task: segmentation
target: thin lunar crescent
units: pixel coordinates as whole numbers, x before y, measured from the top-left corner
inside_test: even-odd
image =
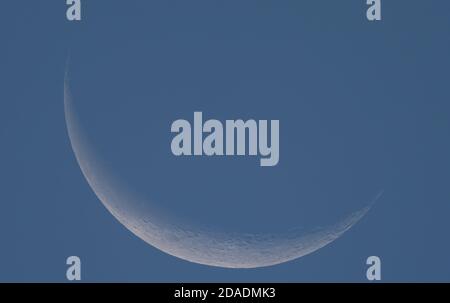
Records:
[[[368,211],[373,203],[381,196],[381,192],[366,206],[333,225],[308,231],[302,230],[294,230],[284,233],[262,234],[212,232],[198,227],[168,222],[144,207],[140,197],[133,194],[119,182],[102,162],[101,158],[97,157],[82,129],[81,125],[77,120],[77,115],[73,103],[67,70],[64,85],[64,104],[67,129],[73,151],[83,174],[95,194],[114,217],[133,233],[149,244],[169,254],[188,261],[207,265],[230,268],[252,268],[268,266],[283,263],[309,254],[323,247],[337,239],[361,219]]]

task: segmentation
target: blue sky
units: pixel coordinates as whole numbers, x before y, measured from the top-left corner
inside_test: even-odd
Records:
[[[383,21],[370,24],[365,18],[366,1],[111,1],[83,1],[82,22],[70,23],[65,19],[65,2],[7,1],[2,2],[0,62],[0,228],[0,281],[65,281],[66,257],[77,254],[83,262],[83,281],[365,281],[366,257],[380,255],[384,281],[449,281],[450,275],[448,231],[450,162],[448,84],[450,40],[449,3],[433,1],[383,1]],[[311,255],[277,266],[247,270],[229,270],[190,263],[158,251],[131,233],[108,212],[87,184],[75,159],[66,130],[63,101],[64,74],[69,51],[74,92],[81,120],[100,155],[129,187],[160,203],[156,206],[176,217],[227,230],[263,232],[326,225],[359,208],[382,188],[385,193],[362,220],[341,238]],[[170,124],[177,119],[191,119],[198,109],[211,119],[280,119],[280,163],[272,168],[261,168],[256,158],[175,158],[170,151]]]

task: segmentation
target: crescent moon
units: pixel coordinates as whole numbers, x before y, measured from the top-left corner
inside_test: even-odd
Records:
[[[87,139],[78,120],[71,95],[68,71],[66,70],[64,85],[64,106],[66,125],[72,148],[80,168],[86,180],[98,198],[114,217],[134,234],[149,244],[166,253],[185,260],[206,265],[229,268],[254,268],[275,265],[299,258],[309,254],[329,244],[337,239],[358,222],[369,210],[374,203],[383,194],[380,192],[363,208],[350,214],[340,221],[332,225],[311,230],[291,230],[284,233],[236,233],[214,232],[194,226],[171,223],[160,218],[157,214],[142,208],[143,201],[125,188],[119,182],[102,162],[101,158],[96,156]]]

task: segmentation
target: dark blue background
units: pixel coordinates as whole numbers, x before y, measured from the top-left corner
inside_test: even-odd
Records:
[[[382,273],[384,281],[448,281],[450,276],[448,231],[449,201],[449,99],[448,85],[450,34],[449,4],[442,1],[383,1],[383,22],[370,23],[365,18],[366,1],[84,1],[83,21],[70,24],[65,18],[65,2],[5,1],[0,6],[0,229],[0,281],[65,281],[66,256],[77,255],[83,260],[83,281],[365,281],[366,257],[377,254],[382,260]],[[107,212],[86,183],[75,160],[66,131],[63,107],[63,79],[69,52],[76,96],[83,121],[105,157],[135,186],[166,200],[164,207],[206,224],[216,223],[225,228],[269,230],[294,227],[300,222],[320,220],[329,221],[348,212],[384,188],[384,195],[362,221],[337,241],[306,257],[273,267],[248,270],[229,270],[188,263],[165,254],[146,244],[123,227]],[[191,119],[195,110],[202,110],[207,118],[230,119],[281,119],[280,164],[274,168],[260,168],[256,159],[176,159],[170,156],[170,123],[178,118]],[[197,191],[189,190],[198,182],[208,184]],[[216,184],[207,176],[221,171]],[[168,184],[176,176],[189,182]],[[111,147],[117,137],[121,144]],[[256,181],[242,183],[249,178]]]

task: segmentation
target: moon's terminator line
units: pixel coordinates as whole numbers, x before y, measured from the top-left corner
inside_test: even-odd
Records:
[[[108,171],[108,167],[101,165],[101,159],[95,155],[78,122],[70,90],[68,71],[66,71],[64,86],[64,100],[65,116],[69,138],[78,163],[85,178],[96,195],[113,216],[133,233],[149,244],[169,254],[188,261],[213,266],[232,268],[253,268],[273,265],[289,261],[309,254],[323,247],[337,239],[361,219],[368,211],[373,203],[381,196],[381,192],[365,207],[351,214],[336,224],[308,231],[302,230],[292,230],[285,233],[260,233],[262,234],[213,232],[189,225],[179,225],[162,220],[147,208],[142,208],[142,199],[132,194],[125,188]]]

